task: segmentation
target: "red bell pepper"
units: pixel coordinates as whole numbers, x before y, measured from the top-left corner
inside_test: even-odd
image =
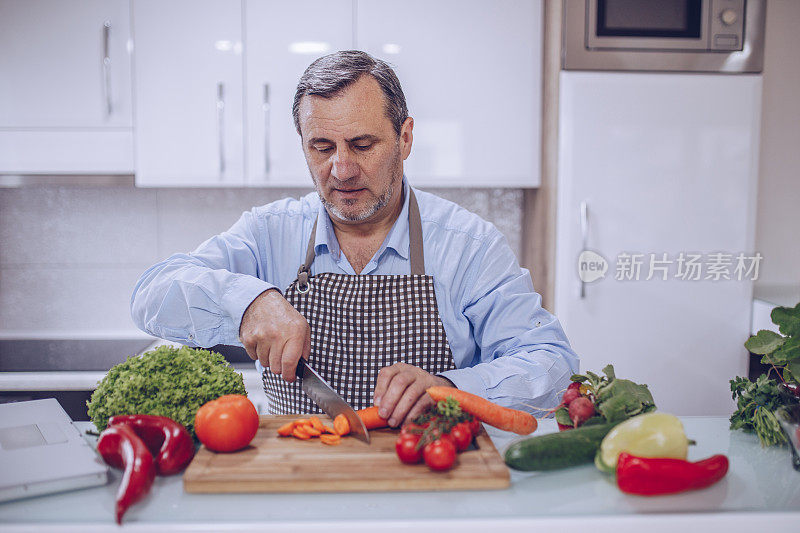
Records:
[[[101,433],[97,445],[97,450],[106,462],[110,465],[117,468],[124,468],[124,474],[117,493],[116,502],[116,522],[121,525],[122,518],[127,509],[146,495],[152,486],[156,473],[153,457],[145,444],[130,427],[123,425],[109,427]]]
[[[729,465],[728,458],[724,455],[716,455],[697,462],[690,462],[685,460],[669,458],[641,458],[624,452],[619,455],[616,471],[617,485],[624,493],[640,495],[654,495],[671,494],[708,487],[720,480],[726,475]]]
[[[180,472],[189,464],[195,452],[195,446],[192,437],[183,425],[169,418],[161,416],[137,414],[139,415],[120,415],[109,418],[108,426],[126,425],[130,427],[144,442],[156,460],[156,467],[158,475],[170,475]]]

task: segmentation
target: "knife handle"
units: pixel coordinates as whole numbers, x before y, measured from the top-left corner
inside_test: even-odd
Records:
[[[301,356],[298,362],[296,369],[296,378],[298,382],[302,380],[303,375],[303,371],[306,365],[306,363],[305,359]]]

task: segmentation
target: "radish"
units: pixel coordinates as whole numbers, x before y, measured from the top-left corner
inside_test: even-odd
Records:
[[[562,397],[562,404],[567,406],[571,404],[571,402],[580,397],[580,391],[576,388],[570,388],[565,391]]]
[[[568,386],[567,390],[579,389],[581,385],[581,382],[573,382]]]
[[[569,416],[573,423],[576,428],[595,414],[595,409],[593,403],[588,398],[582,397],[578,397],[568,404],[568,410]]]

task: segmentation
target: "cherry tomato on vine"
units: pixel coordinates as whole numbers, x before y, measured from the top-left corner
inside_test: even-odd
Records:
[[[481,422],[475,417],[473,417],[471,421],[467,422],[472,436],[476,436],[480,433],[481,429]]]
[[[397,455],[402,462],[408,464],[415,464],[422,461],[423,451],[422,449],[415,449],[420,439],[420,435],[408,433],[402,434],[396,439],[395,447]]]
[[[462,452],[468,448],[472,440],[472,434],[469,428],[469,424],[466,422],[461,422],[453,427],[450,432],[450,434],[456,446],[457,452]]]
[[[433,470],[440,471],[448,470],[454,464],[456,453],[456,448],[451,438],[440,438],[424,446],[423,452],[424,460],[427,466]]]
[[[427,423],[423,425],[418,424],[411,422],[413,423],[408,423],[403,425],[401,429],[401,434],[414,434],[418,436],[422,434],[422,432],[430,425]]]

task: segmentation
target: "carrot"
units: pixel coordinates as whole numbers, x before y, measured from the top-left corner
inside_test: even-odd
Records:
[[[373,406],[357,411],[358,416],[361,418],[367,430],[388,427],[388,420],[381,418],[378,414],[379,406]]]
[[[324,426],[319,418],[315,416],[313,416],[309,419],[311,424],[316,430],[322,431]]]
[[[338,445],[342,439],[339,435],[331,434],[324,434],[320,436],[321,442],[328,445]]]
[[[280,427],[277,431],[280,436],[291,436],[295,425],[294,421],[292,421]]]
[[[336,433],[334,429],[328,426],[323,424],[322,434],[331,434],[336,435]]]
[[[309,419],[297,419],[295,422],[295,426],[311,426],[312,424],[311,420]]]
[[[335,418],[333,423],[335,432],[338,436],[342,436],[347,435],[350,431],[350,426],[348,421],[343,414],[338,414]]]
[[[452,397],[457,401],[463,410],[471,414],[483,422],[502,430],[524,435],[534,432],[537,428],[539,422],[529,413],[500,406],[489,401],[479,396],[451,387],[435,386],[427,389],[427,393],[437,402]]]
[[[304,440],[309,440],[311,437],[311,435],[307,433],[303,427],[302,426],[298,426],[293,429],[292,435],[297,438]]]
[[[312,426],[305,426],[304,428],[303,426],[303,431],[310,435],[312,437],[317,437],[321,435],[321,431]]]

